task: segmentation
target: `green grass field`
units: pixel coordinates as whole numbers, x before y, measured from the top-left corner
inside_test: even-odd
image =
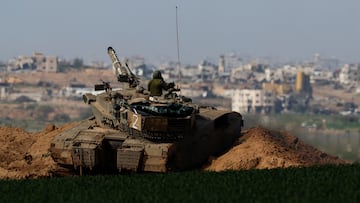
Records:
[[[276,169],[268,170],[231,171],[223,172],[199,172],[201,171],[163,174],[139,174],[108,176],[97,176],[75,177],[57,178],[34,180],[0,180],[0,202],[360,202],[360,165],[347,165],[345,166],[327,166],[304,168]]]
[[[316,124],[318,130],[324,129],[333,130],[338,130],[359,132],[360,128],[360,116],[358,115],[340,116],[342,115],[325,115],[303,114],[272,114],[266,115],[252,114],[244,115],[245,127],[250,127],[258,125],[262,125],[266,127],[277,129],[282,129],[286,126],[291,129],[301,128],[301,123]]]

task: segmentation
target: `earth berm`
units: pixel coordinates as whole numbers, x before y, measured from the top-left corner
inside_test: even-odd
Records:
[[[311,146],[306,144],[296,137],[287,132],[270,130],[262,127],[254,127],[244,131],[235,144],[227,151],[217,157],[210,157],[209,162],[203,166],[203,170],[212,171],[237,170],[260,169],[284,168],[291,167],[305,167],[317,165],[332,164],[346,164],[350,162],[322,152]],[[0,179],[19,179],[52,177],[57,167],[56,163],[52,159],[49,152],[50,142],[57,134],[78,124],[79,123],[75,122],[58,127],[51,125],[46,126],[43,130],[39,132],[31,133],[21,129],[12,127],[0,127]]]

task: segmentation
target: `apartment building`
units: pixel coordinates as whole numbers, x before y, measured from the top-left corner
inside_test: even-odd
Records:
[[[53,56],[46,56],[43,54],[38,52],[34,52],[32,56],[18,56],[17,58],[11,59],[8,62],[7,70],[10,72],[13,71],[30,71],[49,72],[56,72],[58,66],[57,57]]]
[[[273,94],[261,89],[237,89],[231,92],[233,93],[232,97],[232,110],[235,111],[242,113],[263,113],[270,112],[274,106],[274,102],[275,98]]]
[[[51,56],[46,56],[43,54],[38,52],[34,52],[32,58],[34,61],[35,66],[37,71],[46,72],[56,72],[57,70],[57,57]]]
[[[360,80],[360,64],[345,64],[341,69],[339,75],[339,82],[342,84],[348,85],[349,84],[358,84]]]

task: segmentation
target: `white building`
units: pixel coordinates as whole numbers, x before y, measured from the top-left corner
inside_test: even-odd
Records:
[[[273,69],[267,68],[264,73],[265,75],[265,80],[269,82],[274,81],[282,81],[284,80],[283,73],[281,69]]]
[[[258,89],[238,89],[233,91],[232,100],[232,110],[235,111],[242,113],[251,113],[270,112],[274,106],[274,100],[275,100],[274,96],[270,93],[265,92],[264,90]]]
[[[312,83],[316,83],[318,81],[329,81],[333,80],[333,72],[332,72],[328,70],[314,70],[314,71],[310,76],[310,82]]]
[[[104,90],[98,91],[94,91],[96,90],[92,87],[85,87],[85,85],[81,84],[71,84],[71,85],[60,90],[59,95],[61,97],[69,97],[82,98],[83,95],[87,93],[90,93],[96,95],[101,93],[105,91]]]
[[[207,90],[199,89],[190,89],[182,88],[181,91],[181,95],[184,96],[191,98],[197,97],[201,97],[205,98],[208,94],[208,91]]]
[[[8,94],[8,85],[5,83],[0,82],[0,100],[2,100],[6,99],[6,98]]]
[[[339,82],[342,84],[348,85],[349,84],[357,84],[360,80],[360,64],[345,64],[341,69],[339,75]]]

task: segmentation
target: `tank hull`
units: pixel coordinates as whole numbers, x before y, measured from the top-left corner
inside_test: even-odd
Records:
[[[56,162],[61,165],[76,169],[81,172],[85,170],[90,171],[119,172],[123,171],[144,172],[161,172],[189,170],[198,168],[208,161],[209,157],[218,155],[233,145],[235,140],[240,137],[243,123],[242,117],[239,113],[214,110],[203,110],[196,118],[196,126],[190,134],[183,139],[172,142],[155,142],[139,137],[134,137],[126,133],[116,130],[97,127],[93,129],[94,120],[88,120],[81,123],[74,128],[64,132],[59,135],[52,141],[50,149],[51,155]]]

